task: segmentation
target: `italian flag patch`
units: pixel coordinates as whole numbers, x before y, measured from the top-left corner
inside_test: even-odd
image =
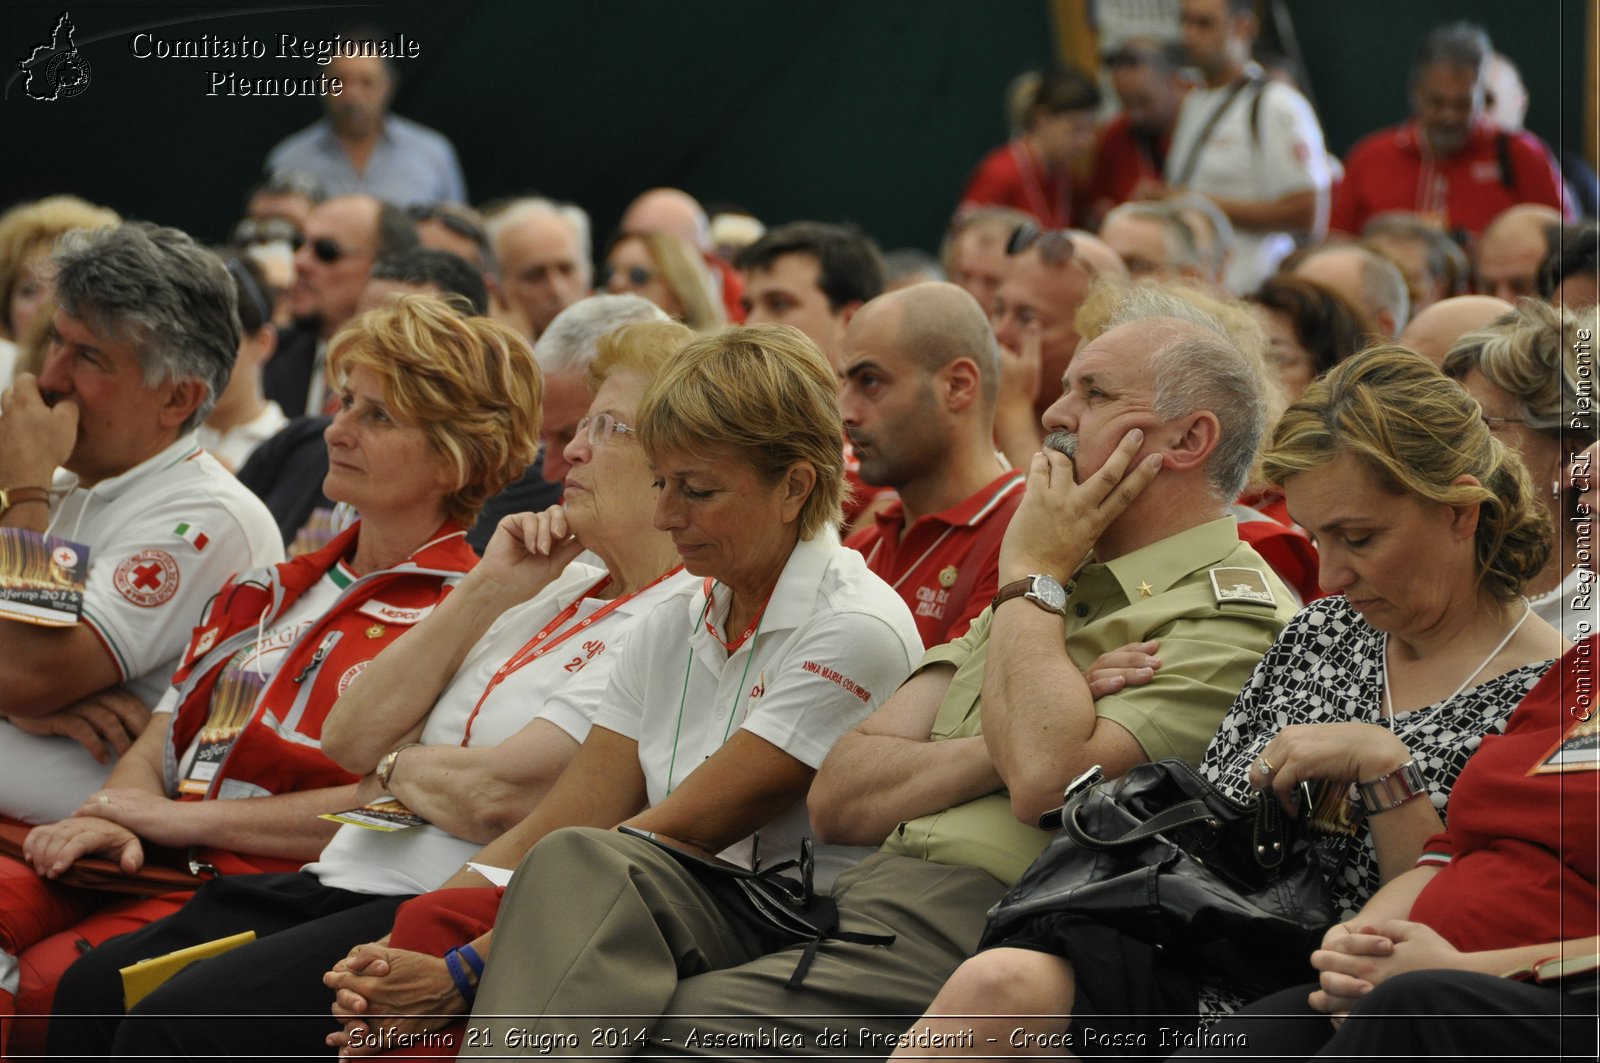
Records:
[[[209,538],[198,528],[187,523],[181,523],[174,529],[174,534],[188,542],[199,552],[203,551],[209,542]]]

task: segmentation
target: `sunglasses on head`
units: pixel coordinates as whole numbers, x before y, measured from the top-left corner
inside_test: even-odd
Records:
[[[1030,221],[1017,227],[1008,241],[1006,249],[1007,256],[1017,256],[1035,248],[1044,262],[1054,266],[1064,265],[1074,257],[1075,248],[1070,235],[1066,230],[1044,230]]]
[[[482,246],[487,244],[487,237],[483,230],[469,219],[451,210],[446,205],[436,204],[415,204],[407,208],[407,215],[416,223],[434,220],[456,235],[472,241]]]

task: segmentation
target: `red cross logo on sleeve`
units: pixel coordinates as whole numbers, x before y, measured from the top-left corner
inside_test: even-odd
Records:
[[[137,606],[151,608],[164,604],[176,594],[180,580],[179,570],[173,556],[161,550],[144,550],[124,559],[115,571],[113,582],[116,589],[126,599]]]

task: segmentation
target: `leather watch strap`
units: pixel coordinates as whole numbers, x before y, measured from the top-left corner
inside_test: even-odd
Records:
[[[0,517],[16,506],[29,503],[40,503],[48,505],[50,500],[50,494],[47,488],[35,486],[23,486],[11,488],[0,488]]]

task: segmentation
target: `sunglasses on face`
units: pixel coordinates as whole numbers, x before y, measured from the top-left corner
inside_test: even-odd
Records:
[[[614,277],[619,277],[632,288],[639,288],[651,282],[656,275],[653,271],[642,265],[635,265],[624,269],[608,268],[607,276],[603,279],[607,282]]]
[[[327,264],[333,264],[345,257],[354,256],[364,256],[371,257],[373,252],[356,251],[344,248],[337,240],[329,237],[321,237],[310,241],[310,249],[314,257],[320,262]]]
[[[1007,256],[1017,256],[1036,248],[1042,261],[1053,266],[1063,265],[1072,260],[1075,250],[1070,234],[1064,230],[1044,230],[1031,221],[1020,226],[1014,231],[1007,244],[1006,249]]]

